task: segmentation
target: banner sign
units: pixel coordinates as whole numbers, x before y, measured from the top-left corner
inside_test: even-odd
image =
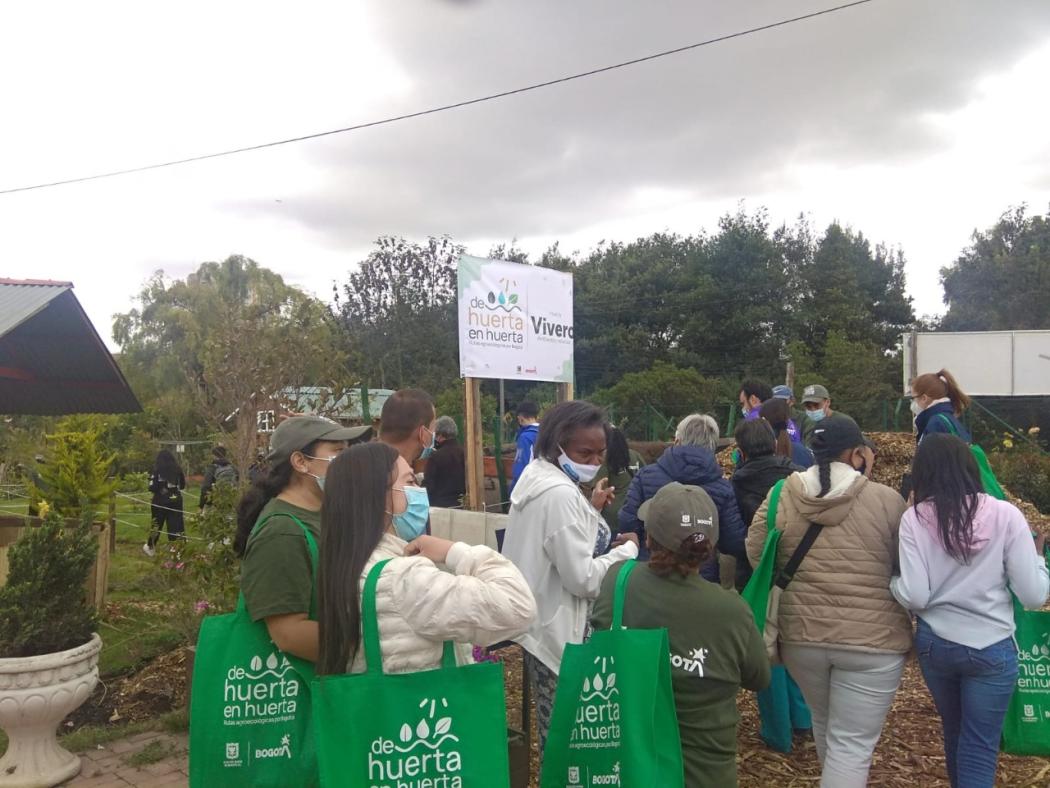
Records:
[[[572,275],[529,265],[496,261],[463,255],[459,258],[458,273],[459,345],[461,375],[465,377],[514,379],[572,383],[574,375],[573,360],[573,284]]]

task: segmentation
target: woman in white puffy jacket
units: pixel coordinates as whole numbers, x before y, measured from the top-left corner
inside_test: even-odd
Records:
[[[522,575],[512,563],[487,546],[472,546],[424,535],[429,509],[426,490],[418,486],[411,468],[395,449],[381,443],[355,445],[334,459],[327,474],[322,518],[318,588],[320,650],[318,674],[361,673],[366,667],[361,641],[361,596],[368,570],[378,561],[391,558],[379,578],[375,596],[383,666],[386,673],[414,672],[440,667],[444,641],[454,640],[461,663],[469,661],[470,644],[487,645],[519,635],[529,628],[536,615],[535,601]]]
[[[638,556],[638,539],[635,533],[622,533],[614,542],[600,511],[611,501],[616,490],[606,487],[607,479],[598,482],[589,500],[578,487],[593,480],[605,458],[609,426],[603,410],[583,400],[557,404],[543,418],[535,446],[535,457],[520,475],[511,496],[512,507],[502,550],[523,572],[537,600],[538,616],[530,630],[517,640],[525,648],[525,665],[536,701],[538,730],[542,754],[546,739],[562,655],[566,644],[583,642],[591,605],[598,595],[610,565]]]

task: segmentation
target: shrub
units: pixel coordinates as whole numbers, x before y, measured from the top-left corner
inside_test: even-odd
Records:
[[[9,571],[6,585],[0,588],[0,657],[22,657],[58,652],[86,643],[90,638],[96,623],[96,612],[86,602],[85,586],[97,549],[96,538],[92,532],[89,513],[79,524],[67,525],[55,510],[47,512],[42,526],[29,528],[8,551]]]
[[[91,517],[104,508],[117,483],[111,476],[114,458],[103,451],[101,439],[103,424],[97,417],[75,416],[61,420],[57,433],[47,435],[49,446],[45,462],[39,470],[40,482],[32,484],[30,498],[44,498],[61,515],[72,518]]]
[[[1006,438],[1003,447],[989,454],[991,464],[999,482],[1013,494],[1030,502],[1044,514],[1050,514],[1050,456],[1040,451],[1030,444]]]

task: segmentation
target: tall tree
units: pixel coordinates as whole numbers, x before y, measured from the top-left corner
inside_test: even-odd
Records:
[[[443,390],[459,378],[456,290],[457,258],[464,251],[447,237],[429,239],[421,244],[387,236],[377,239],[374,249],[342,287],[335,290],[338,314],[345,329],[349,352],[355,368],[370,385],[390,388],[421,387],[435,393]]]
[[[941,324],[943,330],[972,331],[1038,329],[1050,328],[1050,212],[1045,216],[1027,216],[1027,208],[1023,205],[1004,213],[993,227],[983,232],[974,231],[971,243],[952,264],[941,269],[940,275],[948,310]]]
[[[341,388],[346,376],[345,362],[338,340],[338,328],[324,304],[285,283],[279,275],[242,256],[232,256],[222,263],[206,262],[184,280],[166,281],[161,273],[154,276],[139,295],[139,307],[115,318],[113,337],[122,348],[124,362],[139,374],[153,379],[156,388],[179,387],[188,393],[216,431],[226,431],[233,423],[236,460],[245,469],[254,457],[257,430],[256,411],[269,398],[279,396],[282,389],[310,384]]]

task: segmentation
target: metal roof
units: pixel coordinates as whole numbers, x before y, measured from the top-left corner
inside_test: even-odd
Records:
[[[141,407],[124,377],[73,293],[71,283],[45,281],[0,279],[0,414],[55,415],[92,412],[103,413],[139,412]]]

